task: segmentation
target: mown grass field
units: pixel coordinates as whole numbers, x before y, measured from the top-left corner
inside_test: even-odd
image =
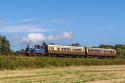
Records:
[[[56,67],[46,68],[32,69],[16,70],[1,70],[0,73],[0,83],[125,83],[125,65],[110,65],[106,66],[78,66],[62,67]]]
[[[119,58],[113,59],[104,59],[86,58],[66,58],[48,57],[34,57],[16,56],[0,56],[0,83],[91,83],[95,82],[96,83],[125,83],[125,59],[117,59]]]

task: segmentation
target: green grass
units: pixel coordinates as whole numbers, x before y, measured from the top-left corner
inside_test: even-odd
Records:
[[[33,68],[37,68],[50,67],[54,66],[55,67],[60,67],[71,66],[75,66],[90,65],[120,65],[125,64],[125,59],[103,59],[87,58],[65,58],[49,57],[33,57],[17,56],[19,57],[15,56],[0,56],[0,68],[1,70],[6,69],[18,69]]]
[[[78,66],[62,67],[64,68],[60,67],[45,68],[33,69],[16,70],[5,70],[0,71],[0,83],[124,83],[125,81],[125,65],[108,65],[104,66]]]

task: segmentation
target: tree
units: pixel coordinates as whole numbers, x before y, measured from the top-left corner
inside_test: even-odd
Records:
[[[80,43],[73,43],[68,46],[79,46],[77,47],[81,46]]]
[[[125,45],[120,44],[116,44],[114,47],[115,49],[120,48],[125,49]]]
[[[42,44],[45,48],[47,45],[47,44],[44,40],[44,42],[42,42]]]
[[[27,52],[28,52],[30,48],[29,44],[27,44],[26,51]]]
[[[125,58],[125,45],[120,44],[116,44],[114,47],[114,49],[115,49],[117,53],[117,57],[120,58]]]
[[[99,45],[99,48],[103,48],[112,49],[115,47],[111,45]]]
[[[5,55],[7,55],[11,53],[10,43],[9,42],[5,36],[0,36],[0,54]]]

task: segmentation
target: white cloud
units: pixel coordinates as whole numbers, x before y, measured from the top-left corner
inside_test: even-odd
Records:
[[[70,32],[64,32],[63,35],[64,39],[71,39],[72,37],[72,33]]]
[[[27,24],[29,25],[23,24],[25,25],[14,25],[4,26],[0,26],[0,32],[47,32],[52,30],[44,28],[43,28],[39,26],[35,25],[31,25]]]
[[[67,22],[62,19],[54,19],[49,21],[52,23],[61,24],[63,24]]]
[[[0,32],[48,32],[53,30],[48,29],[38,25],[39,24],[33,24],[36,22],[33,22],[38,20],[36,19],[21,19],[23,20],[19,20],[13,23],[14,22],[9,23],[11,22],[0,22]]]
[[[66,39],[71,39],[73,36],[71,32],[65,32],[59,35],[49,35],[49,36],[47,36],[41,33],[29,33],[29,34],[27,34],[27,36],[19,38],[18,39],[20,39],[21,43],[38,43],[38,42],[42,42],[42,41],[53,41],[53,40],[66,40]],[[17,38],[16,39],[17,39]]]
[[[20,23],[27,23],[39,21],[39,19],[33,18],[28,18],[30,19],[26,18],[24,19],[22,19],[17,22]]]
[[[38,33],[31,33],[27,35],[27,38],[32,41],[39,41],[46,40],[46,36],[42,34]]]

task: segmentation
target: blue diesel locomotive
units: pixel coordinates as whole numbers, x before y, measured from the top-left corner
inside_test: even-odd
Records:
[[[33,47],[31,49],[28,45],[27,48],[25,50],[25,52],[24,52],[26,56],[44,56],[45,54],[45,50],[43,45],[33,45]]]

